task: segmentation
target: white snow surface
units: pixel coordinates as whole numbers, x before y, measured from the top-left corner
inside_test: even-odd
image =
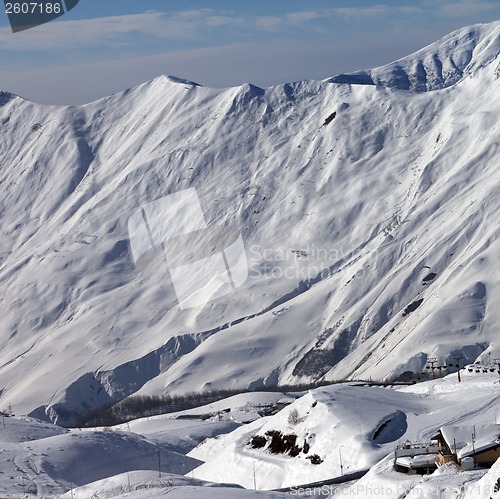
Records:
[[[489,425],[484,425],[462,426],[458,427],[454,426],[445,426],[440,429],[450,449],[456,450],[458,458],[471,456],[476,452],[478,452],[500,443],[500,425],[491,424]]]
[[[500,308],[494,304],[499,294],[499,84],[500,22],[465,28],[386,69],[373,70],[377,85],[307,81],[261,89],[251,85],[219,90],[164,76],[130,90],[86,105],[67,107],[42,106],[10,94],[0,93],[0,317],[0,407],[66,425],[74,424],[89,412],[134,393],[155,394],[343,379],[390,379],[410,371],[418,374],[430,356],[444,362],[460,352],[466,362],[499,357]],[[186,188],[196,188],[207,223],[235,225],[241,231],[249,263],[249,279],[233,293],[199,308],[181,310],[162,261],[152,258],[136,266],[131,255],[127,228],[128,218],[150,202]],[[368,444],[364,434],[351,443],[350,467]],[[396,81],[403,71],[414,84],[407,88]],[[330,405],[317,401],[326,414]]]
[[[206,498],[276,498],[294,496],[335,497],[444,498],[464,499],[498,497],[492,493],[500,472],[497,462],[491,470],[458,471],[449,464],[426,476],[410,476],[393,470],[393,451],[397,443],[408,440],[424,442],[440,427],[446,424],[477,427],[494,422],[498,414],[500,387],[495,374],[465,374],[460,385],[455,375],[403,388],[385,388],[356,384],[339,384],[314,390],[304,395],[276,414],[241,426],[229,421],[204,421],[187,414],[168,415],[146,418],[112,428],[66,430],[31,418],[6,417],[0,428],[0,497],[57,497],[81,499],[123,497],[146,498],[166,495],[183,499]],[[246,444],[254,434],[264,435],[268,429],[297,434],[299,445],[306,439],[311,448],[296,457],[271,454],[268,449],[252,449]],[[233,397],[217,403],[219,408],[251,412],[263,395],[248,394],[246,399]],[[340,475],[340,455],[345,474],[361,469],[371,468],[363,478],[343,484],[307,486],[310,482],[331,479]],[[317,453],[324,461],[318,465],[312,464],[306,457]],[[292,490],[285,493],[265,490],[288,485]],[[289,415],[296,409],[298,419],[290,419]],[[161,473],[157,470],[159,451]]]
[[[254,488],[254,469],[257,489],[275,489],[322,481],[361,470],[370,469],[369,473],[356,483],[367,488],[363,491],[369,498],[368,487],[375,486],[378,482],[415,484],[423,480],[421,476],[409,477],[393,470],[394,450],[397,444],[409,440],[413,443],[427,443],[440,427],[446,425],[469,428],[476,424],[479,439],[481,428],[488,424],[492,425],[499,416],[500,390],[497,374],[464,374],[460,384],[455,374],[409,387],[389,388],[347,383],[312,390],[277,414],[240,427],[231,433],[207,440],[187,454],[205,463],[193,471],[195,477],[205,480],[238,483],[246,488]],[[298,444],[301,448],[306,441],[310,448],[293,458],[288,454],[273,454],[267,446],[257,449],[248,444],[255,435],[264,436],[272,430],[296,435]],[[316,454],[323,460],[320,464],[312,464],[308,457]],[[478,479],[487,471],[475,471],[471,474]],[[435,475],[444,472],[440,469],[425,479],[433,479]],[[457,478],[458,482],[468,476],[465,471]],[[296,411],[299,420],[290,417],[291,411]],[[401,497],[396,494],[387,497]]]
[[[382,67],[350,74],[340,75],[328,80],[334,82],[349,82],[355,84],[370,84],[418,92],[433,90],[449,87],[461,80],[465,76],[469,75],[493,61],[498,55],[499,44],[497,26],[493,23],[488,26],[474,26],[457,30],[440,40],[409,56]]]
[[[31,418],[17,417],[5,417],[0,423],[0,496],[11,495],[20,496],[24,490],[31,495],[46,497],[54,497],[72,490],[74,497],[90,497],[97,492],[100,497],[114,497],[128,491],[153,489],[162,491],[175,485],[206,486],[210,484],[181,476],[200,465],[201,461],[185,456],[188,452],[205,439],[232,431],[240,425],[232,421],[206,421],[190,418],[189,412],[172,415],[146,418],[110,428],[73,429],[69,430]],[[259,396],[250,393],[243,406],[251,408]],[[235,410],[240,406],[229,398],[224,405]],[[186,419],[175,419],[181,415]]]

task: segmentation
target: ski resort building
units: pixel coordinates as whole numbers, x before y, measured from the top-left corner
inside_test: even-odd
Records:
[[[394,463],[394,468],[398,471],[412,475],[415,474],[428,474],[437,469],[437,463],[440,450],[436,442],[431,442],[426,444],[412,443],[408,441],[397,446],[395,450]]]
[[[398,471],[410,474],[427,474],[433,471],[438,467],[453,461],[463,471],[473,470],[476,466],[485,467],[491,467],[496,460],[500,458],[500,425],[493,425],[457,426],[448,425],[440,427],[432,437],[430,443],[412,443],[408,441],[396,447],[394,455],[394,468]]]
[[[439,447],[438,466],[449,462],[456,462],[464,470],[470,469],[477,465],[484,467],[490,467],[500,456],[500,425],[496,424],[492,425],[458,426],[442,426],[431,438],[437,441]]]

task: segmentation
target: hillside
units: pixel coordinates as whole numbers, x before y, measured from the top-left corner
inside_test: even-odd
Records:
[[[122,93],[82,106],[64,107],[42,106],[7,93],[0,93],[0,223],[3,241],[0,247],[0,407],[71,426],[89,412],[134,393],[178,393],[215,388],[244,388],[334,379],[390,379],[419,374],[428,358],[435,357],[442,363],[461,353],[465,362],[499,357],[500,309],[494,305],[499,292],[499,112],[500,22],[463,29],[392,65],[363,73],[371,77],[299,82],[263,89],[248,84],[223,90],[210,89],[178,78],[161,77]],[[230,293],[193,308],[183,308],[162,259],[158,254],[135,261],[130,241],[129,219],[151,207],[154,201],[194,188],[203,213],[196,228],[204,224],[236,227],[247,252],[248,278]],[[209,251],[202,239],[172,248],[182,258],[186,250]],[[416,84],[400,85],[400,76]]]
[[[455,487],[473,488],[477,480],[487,473],[488,469],[479,469],[472,472],[458,472],[455,467],[447,470],[446,466],[426,476],[409,476],[394,470],[394,450],[397,444],[407,441],[426,443],[440,426],[450,424],[459,426],[489,424],[495,424],[500,393],[497,374],[480,374],[465,372],[461,383],[457,382],[456,374],[402,388],[381,388],[354,383],[339,384],[312,390],[275,415],[257,420],[220,437],[205,440],[187,455],[205,463],[193,471],[196,478],[225,483],[236,483],[252,490],[254,470],[258,489],[268,490],[317,483],[363,470],[369,470],[365,476],[353,483],[349,493],[343,489],[337,494],[341,497],[374,497],[373,490],[384,486],[392,489],[393,493],[377,494],[386,497],[402,498],[415,496],[420,486],[431,490],[443,485],[442,493],[433,497],[453,497],[450,492]],[[300,451],[296,456],[291,451],[273,452],[270,434],[280,432],[282,436],[295,436]],[[266,437],[266,446],[259,447],[252,444],[256,436]],[[311,456],[318,456],[318,460],[312,463]]]
[[[374,497],[373,490],[380,490],[380,497],[399,499],[417,496],[468,499],[499,496],[491,493],[498,478],[498,462],[490,470],[482,468],[471,471],[457,471],[454,466],[447,465],[428,475],[407,475],[393,469],[393,452],[396,445],[409,439],[413,442],[426,442],[440,425],[490,425],[497,419],[499,392],[497,373],[470,373],[466,370],[460,384],[455,375],[406,387],[381,388],[355,383],[338,384],[317,389],[297,397],[295,401],[274,415],[262,416],[259,412],[274,405],[284,395],[277,393],[246,393],[197,409],[198,417],[191,411],[145,418],[113,427],[68,430],[27,417],[6,417],[1,421],[0,434],[3,462],[0,484],[0,497],[55,497],[73,499],[128,497],[159,497],[165,495],[187,499],[198,498],[282,498],[298,495],[310,497]],[[294,435],[302,450],[296,455],[271,451],[269,432]],[[358,471],[363,470],[357,480],[344,483],[331,483],[333,479]],[[256,436],[267,437],[267,446],[256,448],[250,444]],[[290,492],[272,492],[268,490],[284,486],[294,487]],[[251,420],[249,424],[236,423],[234,419]],[[318,485],[308,486],[313,480]]]

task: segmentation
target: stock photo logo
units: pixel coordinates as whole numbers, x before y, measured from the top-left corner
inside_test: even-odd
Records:
[[[233,227],[218,225],[207,225],[197,192],[194,187],[168,195],[146,205],[131,215],[128,221],[129,238],[133,257],[136,264],[143,255],[152,252],[161,252],[167,271],[170,275],[180,308],[185,309],[202,306],[215,299],[229,294],[244,283],[248,276],[248,267],[244,244],[240,231]]]
[[[13,33],[15,33],[36,27],[62,16],[74,8],[78,4],[80,0],[53,0],[23,1],[8,1],[4,0],[5,10],[9,20]]]

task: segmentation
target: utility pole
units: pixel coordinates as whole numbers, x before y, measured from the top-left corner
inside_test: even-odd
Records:
[[[339,455],[340,467],[341,475],[345,474],[343,472],[343,470],[342,455],[341,451],[342,447],[342,444],[339,448]]]
[[[499,381],[498,381],[500,384],[500,359],[494,359],[493,362],[494,365],[496,365],[498,376],[499,374]]]
[[[256,478],[255,465],[255,461],[253,461],[253,478],[254,490],[258,490],[256,488]]]
[[[475,439],[476,435],[475,428],[475,424],[473,427],[472,440],[473,455],[473,459],[474,469],[476,465],[475,447]]]
[[[437,368],[438,363],[438,359],[434,357],[432,358],[428,358],[426,364],[425,368],[427,369],[431,369],[432,371],[432,379],[436,379],[435,373],[435,369]]]
[[[161,464],[160,455],[160,451],[158,448],[157,452],[158,464],[158,468],[159,478],[161,478]]]

